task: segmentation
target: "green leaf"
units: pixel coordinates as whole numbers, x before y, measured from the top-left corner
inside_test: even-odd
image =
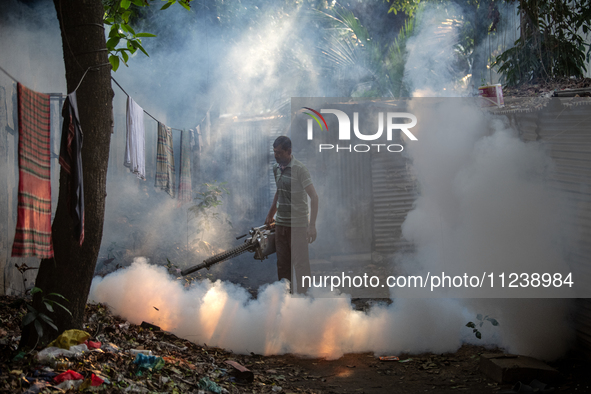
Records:
[[[475,333],[477,334],[475,334],[478,339],[481,339],[481,334],[478,330],[478,332]]]
[[[190,11],[191,9],[189,4],[183,1],[180,1],[180,5],[184,7],[186,10]]]
[[[50,302],[46,301],[44,301],[44,303],[46,307],[50,312],[54,312],[53,306],[52,306]]]
[[[38,287],[34,287],[31,291],[31,295],[33,295],[37,293],[41,293],[44,291]]]
[[[466,327],[473,328],[475,327],[475,324],[472,322],[468,322],[466,325]]]
[[[131,4],[131,0],[121,0],[120,5],[123,9],[127,10]]]
[[[477,314],[477,320],[482,320],[483,317],[482,314]]]
[[[109,58],[109,62],[111,63],[113,70],[114,71],[116,71],[118,69],[119,65],[119,58],[118,56],[110,55]]]
[[[64,310],[69,314],[70,314],[71,317],[72,315],[71,311],[68,308],[61,304],[55,301],[53,301],[53,305],[54,304],[60,307]]]
[[[146,52],[139,41],[137,43],[137,47],[147,56],[149,57],[148,53]]]
[[[39,312],[38,317],[46,322],[53,322],[53,320],[48,316],[42,313],[40,313]]]
[[[122,18],[126,24],[127,23],[129,22],[129,19],[131,15],[131,11],[127,10],[129,11],[127,11],[122,14]]]
[[[126,51],[124,50],[126,49],[121,49],[121,56],[123,57],[124,63],[127,63],[129,58],[129,57]]]
[[[27,309],[32,312],[37,313],[36,309],[31,305],[27,304],[26,305]]]
[[[63,299],[64,300],[69,302],[69,300],[65,297],[62,295],[58,293],[49,293],[48,296],[55,296]]]
[[[51,322],[47,322],[46,320],[46,323],[50,326],[56,331],[58,331],[58,330],[57,326],[53,323]]]
[[[54,321],[46,315],[42,314],[39,314],[39,316],[42,320],[53,328],[57,331],[58,330],[56,325],[52,322]]]
[[[120,41],[120,37],[116,36],[109,39],[106,44],[108,49],[111,51],[114,50]]]
[[[25,326],[29,324],[35,320],[37,316],[37,314],[33,312],[28,312],[24,317],[22,321],[23,326]]]
[[[130,53],[133,54],[136,52],[136,49],[132,43],[131,39],[130,41],[129,39],[127,42],[127,47]]]
[[[136,34],[134,30],[129,24],[125,24],[126,30],[135,36],[135,34]]]
[[[36,330],[39,337],[40,339],[43,335],[43,328],[39,320],[34,320],[34,325]]]
[[[113,17],[109,17],[109,18],[104,19],[104,23],[109,25],[114,23],[114,19]]]
[[[147,5],[146,3],[141,0],[132,0],[133,4],[136,4],[134,5],[142,7]]]
[[[135,37],[157,37],[156,35],[149,33],[138,33],[140,34],[136,34]]]
[[[498,326],[499,324],[497,320],[493,318],[489,318],[488,320],[490,321],[493,326]]]
[[[164,10],[168,8],[174,3],[171,2],[169,2],[166,4],[162,7],[161,6],[161,10]]]

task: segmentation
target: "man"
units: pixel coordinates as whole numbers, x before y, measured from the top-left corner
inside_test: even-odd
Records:
[[[277,258],[278,279],[287,279],[296,284],[297,293],[305,293],[307,289],[301,286],[301,276],[311,276],[308,249],[308,243],[313,243],[317,235],[315,224],[318,210],[318,196],[315,190],[308,170],[302,163],[293,157],[291,141],[287,136],[279,136],[273,144],[274,155],[277,162],[273,167],[273,171],[277,187],[273,202],[264,224],[271,224],[275,215],[276,228],[275,239]],[[310,216],[308,221],[308,197],[310,197]],[[292,281],[292,265],[295,267],[295,277]]]

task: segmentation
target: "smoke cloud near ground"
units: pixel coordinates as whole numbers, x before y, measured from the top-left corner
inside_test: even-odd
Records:
[[[253,352],[266,355],[292,353],[307,356],[337,358],[345,353],[371,351],[380,354],[399,354],[403,352],[438,352],[455,351],[463,341],[477,343],[471,331],[463,326],[471,317],[469,312],[452,301],[408,299],[397,300],[389,306],[376,306],[367,313],[353,310],[348,295],[336,295],[331,298],[314,298],[314,294],[305,298],[290,297],[286,282],[278,282],[262,287],[255,301],[243,288],[227,282],[200,282],[186,290],[181,282],[168,275],[164,268],[151,265],[140,257],[130,267],[93,281],[89,300],[107,303],[115,312],[138,324],[145,320],[197,343],[224,347],[240,353]],[[437,321],[436,325],[428,322]]]

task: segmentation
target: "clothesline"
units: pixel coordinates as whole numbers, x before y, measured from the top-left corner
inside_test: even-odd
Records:
[[[111,78],[115,83],[127,97],[131,97],[116,80],[111,75]],[[148,112],[144,109],[142,108],[145,114],[152,118],[155,121],[159,123],[163,124],[165,123],[161,122]],[[182,132],[183,130],[182,129],[174,128],[170,127],[170,129],[180,131]]]
[[[7,76],[13,80],[13,81],[18,83],[18,81],[11,75],[5,70],[1,67],[0,66],[0,70],[4,72]]]
[[[82,82],[85,77],[87,73],[90,69],[102,66],[110,63],[100,65],[87,68],[76,88],[74,91],[76,91]],[[0,71],[4,73],[11,79],[15,82],[19,84],[19,81],[6,71],[4,68],[0,67]],[[126,96],[131,97],[116,80],[111,75],[111,78]],[[48,95],[51,97],[65,97],[64,93],[49,93]],[[148,112],[144,109],[144,113],[150,117],[158,123],[165,124],[161,122]],[[171,130],[182,131],[182,129],[170,127]]]
[[[75,89],[65,97],[60,93],[47,94],[39,93],[29,89],[0,67],[3,72],[16,83],[18,115],[18,177],[19,181],[18,190],[17,222],[11,256],[16,257],[36,256],[40,258],[52,258],[54,254],[52,238],[51,179],[51,147],[53,146],[51,128],[51,98],[58,98],[63,102],[61,127],[62,129],[59,158],[63,174],[67,175],[69,213],[74,225],[74,235],[82,246],[84,239],[84,194],[82,152],[82,134],[78,114],[76,91],[91,68],[86,70]],[[128,97],[127,118],[127,127],[124,165],[140,179],[146,180],[145,161],[145,140],[144,113],[158,122],[158,147],[156,157],[156,174],[154,186],[165,191],[174,199],[176,190],[172,134],[166,126],[141,108],[122,88],[118,82],[112,79]],[[184,130],[176,129],[181,131],[180,173],[177,199],[179,207],[192,200],[191,161],[194,134],[192,130]]]

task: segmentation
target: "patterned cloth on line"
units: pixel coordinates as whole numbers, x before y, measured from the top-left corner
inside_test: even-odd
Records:
[[[128,97],[127,106],[127,126],[126,145],[124,165],[130,168],[130,171],[136,174],[138,178],[145,180],[145,139],[144,116],[144,110],[130,97]]]
[[[50,171],[50,100],[48,95],[38,93],[28,89],[19,83],[17,88],[18,100],[18,126],[19,138],[18,151],[19,179],[17,221],[16,231],[12,251],[12,257],[25,257],[36,256],[40,258],[51,258],[54,254],[52,245],[51,226],[51,194]]]
[[[67,174],[68,192],[68,208],[70,216],[73,219],[75,235],[79,241],[79,245],[82,245],[84,240],[84,201],[83,178],[83,172],[81,152],[83,141],[83,135],[79,120],[76,92],[72,92],[67,96],[62,109],[63,122],[59,162]]]
[[[171,128],[167,127],[163,123],[158,123],[158,133],[157,152],[156,163],[157,161],[155,187],[158,187],[168,193],[173,199],[175,196],[176,182],[175,175],[173,141]]]
[[[190,135],[188,130],[183,130],[181,134],[181,145],[180,168],[180,174],[178,198],[179,203],[188,202],[192,201],[191,165],[190,157],[191,153],[190,142]]]

